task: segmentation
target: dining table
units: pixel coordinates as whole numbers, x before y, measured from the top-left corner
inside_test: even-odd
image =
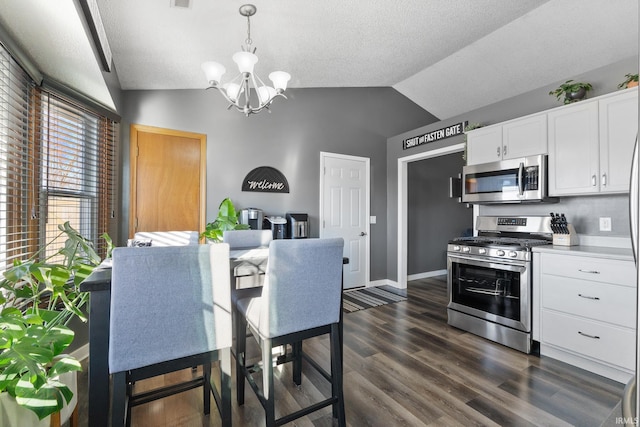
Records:
[[[88,390],[88,425],[98,427],[104,427],[108,426],[110,403],[110,378],[108,361],[109,345],[111,287],[111,259],[105,259],[80,285],[81,292],[90,292],[90,303],[88,315],[89,333]],[[230,250],[230,285],[233,293],[240,297],[254,287],[262,285],[262,279],[267,270],[269,247],[238,248]],[[340,309],[340,342],[341,348],[343,340],[342,321],[343,310]],[[343,264],[349,264],[349,258],[343,257]]]

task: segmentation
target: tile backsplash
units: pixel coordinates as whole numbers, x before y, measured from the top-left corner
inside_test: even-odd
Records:
[[[505,204],[495,205],[481,205],[479,211],[481,215],[547,215],[551,212],[564,213],[569,222],[573,224],[578,234],[615,237],[630,237],[629,210],[629,198],[627,193],[622,195],[561,197],[558,203]],[[611,218],[611,231],[599,231],[599,217],[606,217]]]

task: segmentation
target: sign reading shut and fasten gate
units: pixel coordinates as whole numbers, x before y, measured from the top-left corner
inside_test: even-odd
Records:
[[[406,149],[415,147],[420,145],[437,141],[458,135],[463,134],[466,126],[468,122],[465,121],[439,129],[417,136],[403,140],[403,150]]]
[[[281,193],[289,193],[289,185],[285,176],[278,170],[272,167],[262,166],[254,169],[245,176],[242,186],[242,191]]]

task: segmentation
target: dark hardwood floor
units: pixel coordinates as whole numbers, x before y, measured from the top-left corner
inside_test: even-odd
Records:
[[[344,318],[344,386],[347,424],[353,426],[599,426],[609,416],[622,395],[623,385],[554,360],[521,353],[446,325],[446,277],[439,277],[410,282],[406,301],[346,314]],[[202,399],[199,389],[134,408],[133,426],[220,426],[216,412],[206,417],[201,415]],[[291,381],[291,371],[288,365],[278,366],[276,386],[277,415],[297,409],[300,405],[319,400],[329,389],[329,384],[305,363],[302,387],[296,388]],[[235,402],[235,379],[233,389],[233,425],[238,426],[263,426],[263,411],[251,389],[247,386],[245,404],[240,408]],[[328,369],[328,339],[324,337],[306,342],[304,350]],[[330,408],[296,421],[294,425],[323,427],[331,425]],[[135,386],[143,388],[192,375],[189,370],[164,377],[140,382]],[[86,409],[80,406],[81,425],[87,425]]]

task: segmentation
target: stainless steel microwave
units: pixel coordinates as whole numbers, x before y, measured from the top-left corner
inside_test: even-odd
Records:
[[[538,155],[483,164],[464,166],[461,182],[462,186],[462,202],[479,204],[502,203],[547,202],[553,202],[558,200],[548,197],[547,170],[547,155]]]

